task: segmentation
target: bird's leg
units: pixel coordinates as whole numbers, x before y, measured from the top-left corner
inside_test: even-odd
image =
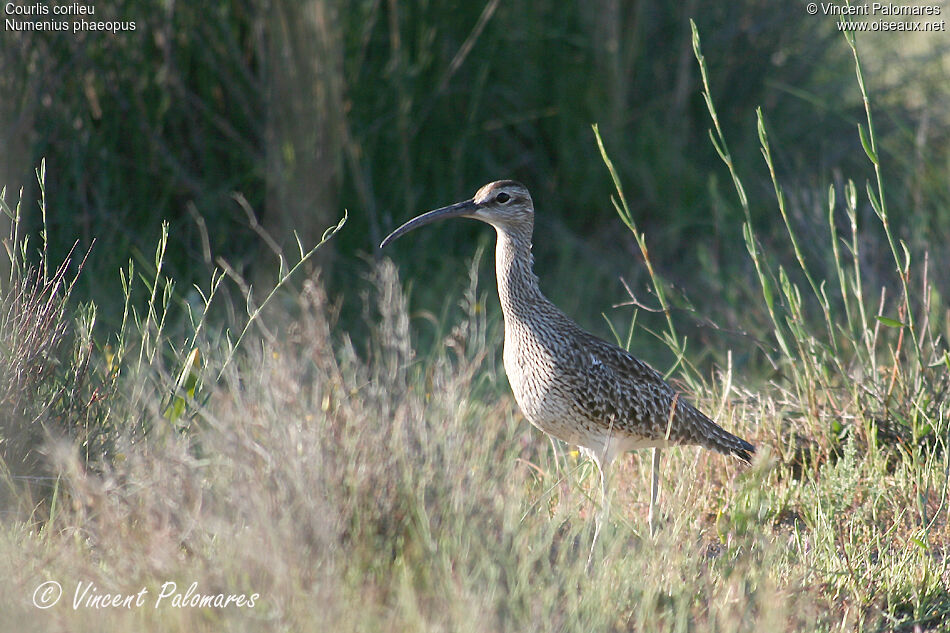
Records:
[[[594,459],[595,464],[597,465],[600,476],[601,492],[601,509],[595,518],[595,530],[587,565],[588,573],[592,568],[593,556],[598,537],[603,524],[609,513],[609,497],[607,487],[607,477],[605,471],[607,467],[607,463],[601,463],[600,460]]]
[[[555,460],[556,473],[555,473],[558,478],[560,475],[560,463],[562,455],[558,448],[556,439],[552,436],[548,435],[548,438],[550,441]]]
[[[652,450],[651,479],[652,478],[650,503],[648,519],[649,530],[651,537],[656,536],[659,488],[659,466],[661,454],[661,449],[655,446]]]

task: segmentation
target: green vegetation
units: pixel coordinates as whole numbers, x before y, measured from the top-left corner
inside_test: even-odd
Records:
[[[343,191],[362,191],[361,212],[319,213],[323,225],[293,234],[254,216],[265,200],[252,159],[225,151],[196,131],[187,150],[209,162],[208,181],[232,168],[232,182],[190,181],[203,196],[173,203],[174,180],[132,179],[133,203],[154,189],[163,208],[193,207],[197,246],[180,236],[181,218],[156,225],[151,257],[130,233],[59,249],[49,234],[73,211],[59,172],[41,165],[36,174],[40,219],[33,221],[31,194],[1,196],[11,228],[0,287],[0,537],[2,630],[381,630],[908,631],[950,629],[950,417],[946,254],[927,250],[950,234],[943,150],[918,143],[918,159],[904,163],[899,107],[881,111],[874,97],[861,44],[842,37],[848,74],[838,64],[841,50],[817,36],[813,74],[856,96],[860,115],[833,138],[845,155],[818,188],[791,177],[798,154],[789,145],[825,142],[800,131],[809,125],[765,100],[749,133],[752,111],[708,59],[725,56],[692,26],[682,78],[695,72],[697,92],[635,144],[622,140],[625,113],[665,115],[661,99],[639,111],[620,92],[582,96],[611,102],[614,113],[581,142],[539,103],[520,103],[504,73],[567,94],[586,58],[559,48],[536,74],[503,65],[506,47],[542,46],[523,21],[465,36],[493,38],[480,64],[437,67],[447,44],[426,27],[436,9],[423,2],[411,17],[388,16],[392,48],[383,62],[377,54],[380,3],[359,3],[335,17],[359,49],[341,58],[345,78],[382,77],[393,85],[350,106],[388,110],[397,121],[336,138],[349,165]],[[612,238],[600,253],[638,252],[628,304],[599,324],[591,313],[579,317],[656,358],[702,409],[761,449],[752,469],[697,449],[666,450],[661,488],[663,525],[655,540],[645,531],[650,461],[634,455],[616,464],[614,501],[591,574],[585,570],[599,488],[593,466],[523,422],[500,369],[501,324],[479,247],[461,284],[457,260],[439,272],[426,266],[446,254],[445,235],[422,238],[413,263],[360,262],[346,255],[393,220],[456,199],[459,187],[501,163],[489,152],[466,153],[489,121],[516,115],[499,121],[510,155],[544,141],[571,153],[569,161],[546,163],[539,149],[517,176],[538,186],[539,223],[571,236],[584,224],[562,209],[608,207],[611,181],[615,212],[631,234]],[[559,254],[554,233],[539,235],[539,273],[555,290],[570,312],[606,287],[591,263],[553,265],[597,244],[598,227]],[[222,7],[218,22],[200,23],[214,63],[249,81],[241,54],[263,44],[231,26],[241,21]],[[457,117],[443,107],[417,105],[425,95],[469,101],[463,138],[450,161],[420,160]],[[154,603],[170,581],[181,594],[254,596],[254,607],[194,608]],[[208,90],[189,103],[217,103],[222,111],[194,110],[227,131],[225,109],[254,120],[251,96],[226,108],[206,64],[194,62]],[[641,59],[625,46],[584,52],[621,75]],[[134,103],[179,129],[198,130],[168,103],[137,97]],[[237,205],[249,219],[246,236],[234,240],[215,205]],[[144,591],[142,607],[93,608],[86,599]],[[374,196],[359,179],[387,161],[391,189]],[[694,98],[704,118],[697,131],[675,128]],[[35,607],[49,581],[61,583],[60,602],[44,611]],[[88,137],[104,147],[127,131],[101,129]],[[708,164],[686,149],[696,137],[714,160]],[[750,86],[772,71],[749,62],[746,68]],[[189,174],[171,146],[162,144],[180,179]],[[475,73],[462,96],[453,93],[458,72]],[[287,174],[301,168],[291,145],[284,145]],[[274,256],[248,273],[255,248]],[[711,207],[715,236],[696,230]],[[947,130],[944,119],[921,137],[929,143]],[[190,5],[167,15],[175,20],[197,19]],[[389,219],[379,211],[379,200],[399,200]],[[121,284],[120,300],[107,298],[109,278]],[[480,15],[514,10],[489,2]],[[688,255],[671,245],[697,237]],[[190,248],[208,265],[188,267]],[[571,34],[552,30],[550,39],[571,43]],[[300,274],[323,262],[323,278]],[[584,23],[559,16],[540,25]]]

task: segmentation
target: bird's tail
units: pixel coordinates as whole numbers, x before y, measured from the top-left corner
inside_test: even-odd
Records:
[[[723,429],[712,420],[693,407],[688,405],[687,416],[691,418],[689,426],[693,433],[692,442],[725,455],[734,456],[747,464],[751,464],[752,457],[757,450],[754,445]]]

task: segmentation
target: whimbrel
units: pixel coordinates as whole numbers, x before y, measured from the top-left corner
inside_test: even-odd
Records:
[[[399,227],[381,242],[381,248],[407,232],[437,220],[456,217],[474,218],[492,225],[497,232],[496,267],[498,291],[504,318],[504,365],[514,396],[525,418],[544,433],[579,447],[599,468],[603,506],[596,522],[592,551],[608,508],[606,473],[615,457],[630,450],[654,447],[653,484],[651,488],[650,527],[652,533],[657,494],[657,452],[661,446],[697,445],[750,462],[755,446],[727,432],[685,400],[654,369],[621,348],[585,332],[542,294],[533,268],[532,243],[534,207],[526,186],[508,179],[483,185],[473,198],[420,215]]]

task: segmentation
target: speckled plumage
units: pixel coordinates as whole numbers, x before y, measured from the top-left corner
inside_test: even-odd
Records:
[[[749,462],[755,449],[751,444],[725,431],[675,392],[655,370],[626,351],[582,330],[541,293],[533,267],[531,245],[534,217],[533,203],[526,187],[514,181],[502,180],[481,187],[472,199],[424,214],[404,224],[383,241],[383,246],[413,228],[447,217],[468,217],[490,223],[497,231],[496,268],[498,291],[505,322],[504,364],[515,398],[526,419],[543,432],[579,447],[596,461],[602,473],[618,454],[640,448],[679,445],[699,445]]]

